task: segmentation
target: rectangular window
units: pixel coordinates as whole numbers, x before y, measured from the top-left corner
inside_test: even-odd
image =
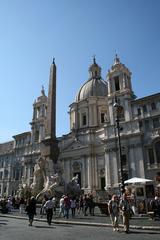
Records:
[[[155,160],[154,159],[154,153],[152,148],[151,148],[149,149],[148,150],[149,162],[150,164],[154,164]]]
[[[153,121],[153,128],[159,128],[160,127],[160,123],[159,118],[154,118]]]
[[[15,176],[15,180],[19,180],[19,169],[16,169]]]
[[[84,114],[86,113],[82,114],[82,126],[86,126],[87,123],[86,114]]]
[[[8,178],[8,170],[4,170],[4,177],[5,179]]]
[[[156,157],[157,163],[160,163],[160,144],[159,140],[156,144],[155,142],[155,147]]]
[[[147,113],[147,106],[145,105],[143,105],[143,113]]]
[[[148,118],[146,121],[145,119],[145,129],[146,131],[150,129],[150,126]]]
[[[101,190],[105,190],[105,177],[101,177],[100,181],[101,179]]]
[[[121,158],[123,168],[124,167],[128,166],[127,165],[127,160],[126,155],[122,155]]]
[[[119,77],[120,76],[116,76],[115,78],[114,76],[115,87],[115,91],[119,91],[120,90]]]
[[[0,159],[0,168],[3,168],[3,163],[4,165],[3,159]]]
[[[143,125],[142,121],[139,121],[139,129],[142,130]]]
[[[104,123],[105,121],[105,113],[101,113],[101,123]]]
[[[152,110],[156,110],[156,106],[155,102],[152,102],[151,104],[151,108]]]
[[[139,107],[137,110],[138,116],[142,115],[141,114],[141,109]]]

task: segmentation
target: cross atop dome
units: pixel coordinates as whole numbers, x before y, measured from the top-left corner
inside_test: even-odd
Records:
[[[42,87],[41,92],[42,96],[45,96],[45,90],[43,84]]]
[[[116,52],[114,60],[114,65],[119,64],[120,63],[120,59],[117,54]]]
[[[96,64],[96,55],[93,55],[93,64]]]

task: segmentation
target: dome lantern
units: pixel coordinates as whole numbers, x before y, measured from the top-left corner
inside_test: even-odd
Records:
[[[97,63],[96,62],[95,56],[93,56],[93,63],[89,68],[90,79],[91,78],[101,78],[101,69]]]

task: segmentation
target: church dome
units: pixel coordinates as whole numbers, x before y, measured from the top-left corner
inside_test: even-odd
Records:
[[[92,96],[94,97],[103,96],[107,96],[107,84],[101,77],[101,69],[96,62],[94,57],[93,62],[93,63],[89,68],[90,78],[80,89],[76,97],[76,102],[87,99],[87,98]]]

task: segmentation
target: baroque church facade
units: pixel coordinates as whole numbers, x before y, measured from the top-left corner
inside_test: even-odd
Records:
[[[76,175],[78,175],[79,183],[83,192],[88,192],[93,191],[98,193],[103,191],[118,190],[120,185],[122,171],[124,180],[134,177],[148,178],[154,180],[155,186],[160,183],[160,93],[155,94],[141,98],[136,98],[133,91],[132,86],[131,72],[120,60],[116,54],[113,64],[107,74],[106,81],[102,79],[100,66],[96,62],[94,57],[93,63],[89,68],[89,78],[79,90],[74,102],[69,106],[70,128],[70,132],[58,138],[59,154],[58,160],[61,164],[63,171],[63,177],[67,183]],[[48,103],[48,99],[42,87],[41,95],[36,100],[33,105],[33,117],[31,123],[31,131],[22,133],[12,137],[14,140],[6,143],[0,144],[0,195],[11,195],[16,194],[20,185],[29,185],[33,182],[34,167],[41,154],[41,147],[45,134],[45,127]],[[119,129],[116,127],[117,113],[115,106],[115,101],[121,106],[118,117],[119,121]],[[50,79],[56,70],[55,63],[51,64]],[[119,156],[119,138],[121,142],[121,159]]]

